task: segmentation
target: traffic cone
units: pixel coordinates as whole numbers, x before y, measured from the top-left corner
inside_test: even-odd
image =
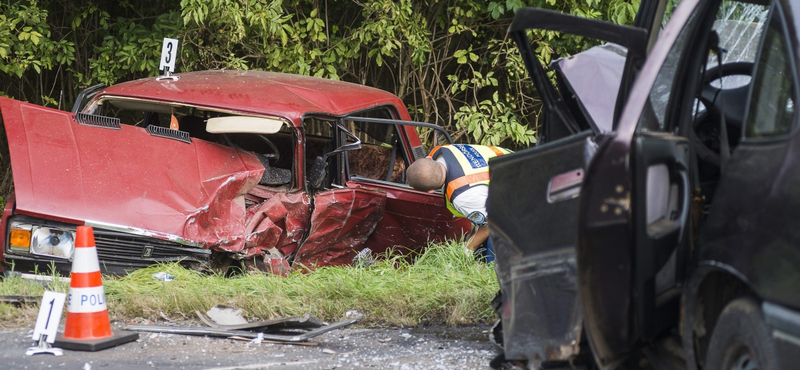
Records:
[[[112,331],[110,324],[101,277],[92,227],[80,225],[77,229],[71,274],[70,288],[68,297],[65,329],[63,334],[57,336],[54,345],[66,349],[89,351],[96,351],[126,343],[138,339],[138,333]]]

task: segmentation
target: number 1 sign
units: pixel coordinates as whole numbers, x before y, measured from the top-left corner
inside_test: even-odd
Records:
[[[41,353],[50,353],[59,356],[62,354],[60,348],[50,348],[48,343],[52,344],[55,341],[66,298],[66,294],[57,292],[45,291],[43,297],[33,334],[33,340],[38,341],[40,346],[29,348],[26,354],[29,355]]]
[[[33,335],[33,339],[38,341],[41,335],[47,336],[47,342],[52,343],[55,341],[57,331],[64,306],[66,294],[49,291],[45,291],[34,331]]]

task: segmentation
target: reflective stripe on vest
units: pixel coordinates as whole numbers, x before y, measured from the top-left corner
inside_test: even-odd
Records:
[[[456,210],[452,203],[456,197],[471,187],[478,185],[489,185],[488,159],[511,152],[508,150],[491,146],[453,144],[434,148],[430,153],[430,157],[435,160],[439,158],[443,158],[447,166],[445,197],[447,208],[455,215],[459,217],[467,217]]]

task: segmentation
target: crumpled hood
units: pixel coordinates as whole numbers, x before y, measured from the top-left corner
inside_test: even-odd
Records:
[[[264,172],[264,168],[253,154],[196,139],[191,144],[149,135],[143,128],[123,125],[121,130],[81,125],[76,122],[73,114],[0,97],[0,106],[8,139],[15,189],[17,213],[82,222],[90,221],[136,228],[177,236],[210,247],[218,244],[223,249],[234,252],[244,249],[245,217],[244,195],[254,187]]]

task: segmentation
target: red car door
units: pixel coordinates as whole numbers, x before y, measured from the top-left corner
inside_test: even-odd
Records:
[[[347,186],[380,191],[385,194],[385,210],[383,216],[364,246],[379,253],[391,247],[416,250],[426,246],[430,242],[440,242],[446,239],[458,239],[470,231],[471,225],[466,219],[454,217],[445,206],[444,197],[440,192],[430,193],[416,191],[405,183],[405,168],[420,156],[427,154],[424,150],[420,151],[418,135],[414,128],[437,131],[437,139],[450,143],[449,136],[440,127],[430,124],[416,122],[350,117],[351,123],[357,127],[356,131],[366,134],[360,150],[348,151],[346,170]],[[369,160],[376,157],[389,158],[379,163]]]

